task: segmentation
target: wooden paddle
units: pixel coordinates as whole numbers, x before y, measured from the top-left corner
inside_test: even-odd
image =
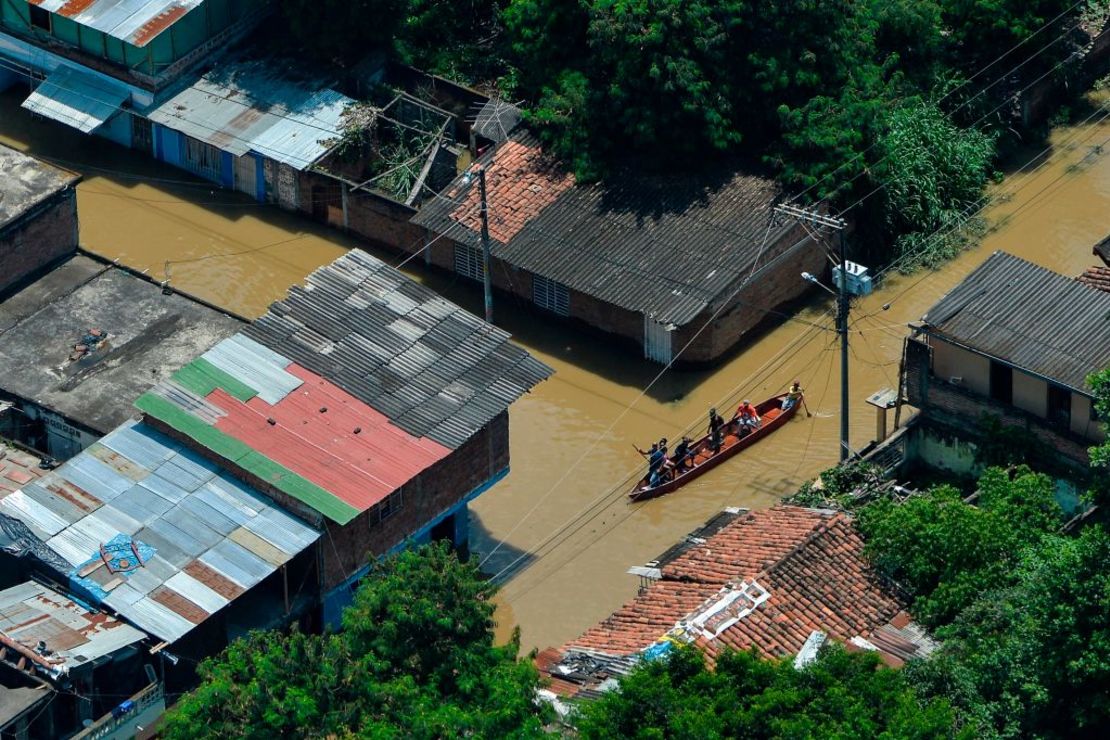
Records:
[[[801,399],[802,404],[804,409],[806,413],[807,418],[808,418],[812,417],[812,415],[809,411],[807,406],[805,402],[804,395],[803,395]]]

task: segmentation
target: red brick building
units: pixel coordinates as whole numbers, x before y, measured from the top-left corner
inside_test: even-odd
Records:
[[[75,187],[80,176],[51,166],[4,146],[0,145],[0,258],[0,294],[75,251],[78,243],[78,225]]]
[[[794,656],[827,638],[847,643],[850,649],[878,650],[887,663],[897,667],[909,659],[926,654],[936,646],[904,611],[905,602],[894,586],[874,573],[863,556],[863,542],[850,517],[843,513],[782,505],[758,512],[735,512],[718,518],[647,566],[630,570],[645,579],[640,594],[597,625],[560,648],[542,652],[537,661],[557,693],[568,695],[605,689],[605,681],[626,672],[637,662],[665,649],[669,642],[695,643],[711,660],[723,649],[745,650],[754,648],[771,657]]]
[[[713,363],[779,307],[803,295],[808,286],[799,276],[805,270],[819,275],[826,270],[825,248],[800,225],[780,223],[772,218],[773,206],[782,194],[773,181],[726,166],[694,176],[615,176],[603,183],[584,185],[543,152],[537,139],[520,127],[477,161],[486,171],[492,282],[498,290],[518,295],[542,310],[624,339],[650,360],[700,364]],[[427,229],[425,261],[479,282],[483,276],[478,187],[462,177],[422,208],[412,222]]]

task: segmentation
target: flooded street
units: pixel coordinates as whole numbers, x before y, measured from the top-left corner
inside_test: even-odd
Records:
[[[635,594],[638,581],[625,570],[652,558],[725,506],[766,507],[836,461],[839,432],[839,362],[831,296],[818,293],[809,305],[711,372],[671,372],[650,385],[661,369],[595,338],[564,328],[501,296],[495,300],[495,317],[523,345],[557,370],[555,376],[511,407],[511,474],[472,504],[472,551],[489,573],[520,569],[499,594],[499,627],[503,637],[519,623],[524,648],[551,646],[569,639]],[[18,94],[0,95],[0,141],[86,175],[78,190],[82,246],[164,280],[167,260],[173,285],[235,313],[253,317],[314,268],[333,259],[355,243],[304,219],[223,191],[133,153],[33,118],[19,108]],[[1091,149],[1110,138],[1110,123],[1061,129],[1053,136],[1053,152],[1041,163],[1009,177],[995,189],[1000,200],[987,214],[996,229],[976,248],[936,272],[887,277],[876,292],[852,305],[852,446],[866,446],[875,430],[874,409],[862,401],[875,391],[895,387],[904,328],[995,250],[1002,249],[1072,277],[1095,262],[1090,247],[1110,231],[1110,163]],[[703,433],[707,410],[715,405],[727,418],[742,397],[757,401],[782,391],[796,377],[805,386],[810,419],[803,412],[777,434],[671,496],[636,505],[626,503],[626,491],[646,467],[632,445],[647,446],[653,439]],[[480,291],[447,275],[412,275],[451,299],[480,314]]]

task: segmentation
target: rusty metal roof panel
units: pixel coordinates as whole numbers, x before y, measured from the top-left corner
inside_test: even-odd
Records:
[[[184,571],[197,559],[216,573],[248,589],[315,542],[320,533],[285,513],[259,493],[219,472],[214,465],[143,423],[132,421],[106,436],[103,440],[44,477],[32,494],[41,496],[55,480],[70,481],[111,496],[111,503],[90,499],[93,507],[71,522],[20,490],[0,500],[0,513],[20,520],[72,569],[50,563],[85,601],[108,606],[124,618],[161,639],[173,642],[227,603],[227,599]],[[238,543],[240,539],[264,557]]]
[[[0,632],[7,640],[33,652],[30,660],[53,678],[59,678],[74,668],[110,655],[121,649],[145,639],[147,635],[125,623],[89,610],[73,600],[37,583],[27,582],[0,591]],[[46,643],[47,654],[38,654],[36,650],[40,640]]]
[[[928,332],[1087,395],[1092,394],[1085,377],[1110,364],[1110,294],[1003,252],[996,252],[934,305],[922,319]]]
[[[289,78],[280,70],[260,61],[224,64],[148,112],[149,118],[155,122],[238,156],[252,151],[302,171],[320,158],[341,135],[343,112],[356,101],[330,88],[323,81],[317,84],[305,83]]]
[[[44,10],[63,16],[83,26],[94,29],[112,37],[142,48],[192,10],[200,6],[204,0],[95,0],[74,3],[69,0],[43,0],[36,5]]]

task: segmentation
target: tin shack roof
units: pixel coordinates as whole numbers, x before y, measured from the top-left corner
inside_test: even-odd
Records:
[[[1088,375],[1110,365],[1110,294],[998,250],[936,303],[921,320],[929,333],[1005,362],[1087,395],[1092,393],[1085,381]]]
[[[220,66],[148,112],[150,120],[238,156],[253,152],[303,171],[328,151],[331,141],[341,136],[342,113],[354,100],[320,83],[299,81],[286,76],[279,66],[255,60]]]
[[[87,609],[73,600],[37,583],[29,581],[0,592],[0,642],[19,654],[14,656],[9,653],[8,660],[14,664],[21,656],[50,678],[56,679],[101,657],[108,656],[147,637],[145,633],[108,615]],[[45,644],[45,651],[39,650],[40,641]]]
[[[464,443],[552,371],[510,342],[508,333],[487,324],[371,256],[356,250],[317,270],[241,334],[224,341],[140,398],[135,404],[147,414],[337,522],[345,524]]]
[[[279,509],[273,502],[142,422],[129,421],[47,476],[0,500],[0,523],[8,540],[6,548],[25,550],[68,580],[74,593],[93,604],[102,605],[157,638],[172,643],[314,543],[320,533]]]
[[[132,402],[145,390],[220,340],[240,329],[244,323],[178,294],[164,295],[157,285],[83,255],[79,254],[0,304],[0,389],[52,410],[95,431],[105,433],[133,415]],[[105,342],[84,343],[90,329],[103,331]],[[90,351],[77,353],[76,345],[90,346]]]
[[[687,324],[705,309],[724,301],[739,279],[748,275],[759,257],[763,243],[774,244],[791,230],[790,225],[771,222],[772,208],[781,191],[771,179],[746,173],[727,163],[694,176],[629,174],[586,185],[578,184],[572,174],[543,152],[537,137],[519,127],[479,160],[486,170],[492,255],[506,262],[613,305],[650,316],[660,323]],[[424,204],[412,222],[469,246],[480,246],[480,224],[477,187],[467,187],[460,176],[441,196]],[[491,123],[489,115],[479,123]]]
[[[69,187],[79,179],[79,175],[61,170],[8,147],[0,145],[0,233],[10,224],[59,191]]]
[[[86,0],[78,2],[71,0],[38,0],[31,3],[42,9],[69,19],[80,25],[99,31],[111,37],[141,48],[145,46],[192,10],[203,4],[204,0]]]

